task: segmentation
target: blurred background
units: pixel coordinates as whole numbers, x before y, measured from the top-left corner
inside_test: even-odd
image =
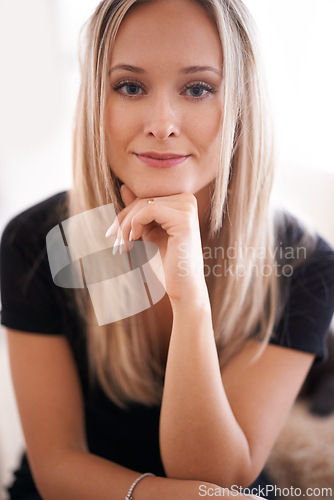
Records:
[[[77,57],[78,39],[80,28],[98,4],[98,0],[0,0],[0,233],[10,218],[24,209],[53,194],[71,187],[71,145],[73,116],[79,81]],[[257,22],[275,125],[278,163],[275,198],[310,222],[334,245],[334,225],[332,219],[334,208],[334,161],[333,156],[334,76],[333,63],[334,33],[332,26],[334,15],[334,0],[244,0]],[[10,480],[23,444],[23,440],[10,380],[5,335],[0,331],[0,486]]]

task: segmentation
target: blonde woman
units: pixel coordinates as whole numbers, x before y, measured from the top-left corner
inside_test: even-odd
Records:
[[[262,493],[260,474],[284,421],[312,364],[326,356],[325,339],[334,305],[334,265],[332,249],[319,237],[308,235],[293,217],[272,215],[269,206],[273,167],[272,143],[251,16],[241,0],[102,0],[86,27],[86,44],[82,62],[82,80],[76,115],[73,188],[67,193],[58,194],[20,214],[8,224],[2,239],[2,324],[7,327],[12,375],[27,448],[9,491],[12,499],[81,500],[140,499],[193,499],[203,496],[240,496],[251,484],[253,497]],[[135,315],[108,322],[98,322],[86,273],[82,289],[55,285],[46,250],[46,237],[60,223],[64,234],[67,221],[107,206],[115,208],[117,219],[107,218],[98,234],[108,241],[108,258],[114,268],[143,244],[159,249],[165,295]],[[108,313],[120,306],[106,294],[101,298]],[[91,245],[94,238],[84,225],[79,237]]]

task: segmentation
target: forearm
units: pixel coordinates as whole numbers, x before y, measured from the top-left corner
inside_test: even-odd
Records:
[[[186,305],[173,307],[173,325],[167,363],[160,421],[160,442],[162,459],[168,476],[177,478],[202,479],[227,487],[242,481],[247,476],[251,465],[248,442],[232,411],[224,390],[220,372],[211,319],[211,312],[204,299],[203,303],[204,307],[192,304],[189,299]]]
[[[41,475],[42,479],[37,484],[39,491],[44,500],[91,500],[95,499],[104,500],[119,500],[124,499],[131,485],[141,474],[92,454],[78,451],[60,453],[56,459],[52,459],[47,464],[47,469]],[[138,483],[133,495],[136,500],[154,500],[158,498],[162,500],[181,500],[197,498],[200,484],[209,484],[201,482],[148,476]]]

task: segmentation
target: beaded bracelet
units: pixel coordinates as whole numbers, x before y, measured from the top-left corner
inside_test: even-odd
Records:
[[[155,474],[149,473],[144,473],[135,480],[130,487],[130,488],[124,500],[133,500],[132,494],[137,484],[144,478],[148,476],[155,476]]]

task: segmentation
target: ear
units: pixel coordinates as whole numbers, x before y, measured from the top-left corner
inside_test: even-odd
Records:
[[[123,201],[125,205],[126,206],[130,205],[137,197],[135,195],[130,189],[127,185],[123,184],[120,189],[121,196]]]

